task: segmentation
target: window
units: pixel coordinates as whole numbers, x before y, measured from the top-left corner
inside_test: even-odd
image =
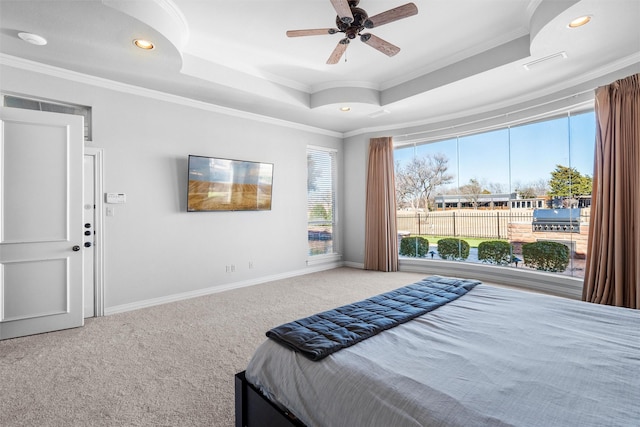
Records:
[[[84,106],[40,99],[15,96],[6,94],[3,94],[3,106],[8,107],[26,109],[76,115],[84,116],[84,141],[91,141],[92,135],[91,113],[92,111],[91,107]]]
[[[546,271],[579,278],[583,278],[586,257],[595,143],[595,115],[593,111],[582,112],[475,133],[421,143],[406,144],[395,149],[397,197],[399,209],[397,220],[398,232],[404,236],[420,236],[428,241],[429,250],[419,252],[407,249],[399,255],[500,265],[513,268]],[[564,246],[559,255],[535,242],[550,242]],[[501,242],[480,245],[489,241]]]
[[[336,151],[319,147],[307,147],[307,185],[308,207],[308,232],[309,256],[334,254],[336,250],[336,198],[335,194],[336,178]]]

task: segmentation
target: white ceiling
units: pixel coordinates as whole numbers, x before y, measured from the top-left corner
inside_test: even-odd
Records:
[[[355,39],[349,46],[345,57],[336,65],[326,65],[326,61],[343,34],[290,38],[284,36],[287,30],[335,27],[335,12],[329,0],[70,0],[0,0],[0,61],[14,62],[19,58],[202,101],[347,135],[368,130],[396,128],[463,117],[529,102],[555,94],[594,88],[608,79],[640,71],[640,0],[413,0],[420,12],[413,16],[372,29],[372,33],[401,48],[399,53],[391,58]],[[404,0],[361,0],[359,6],[371,16],[408,2]],[[34,32],[49,40],[46,46],[29,45],[17,37],[18,32]],[[140,37],[150,39],[157,45],[153,51],[143,51],[133,46],[132,39]],[[593,20],[582,28],[568,29],[569,20],[587,13]],[[526,71],[522,65],[563,52],[566,57],[558,56]],[[339,111],[340,106],[351,106],[348,113]]]

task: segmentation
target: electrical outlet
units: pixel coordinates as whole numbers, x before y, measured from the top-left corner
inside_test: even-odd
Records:
[[[228,264],[226,267],[226,271],[228,274],[231,270],[230,266]]]
[[[253,261],[249,261],[248,266],[249,269],[252,269],[253,267]]]
[[[231,272],[235,272],[235,265],[231,265]]]

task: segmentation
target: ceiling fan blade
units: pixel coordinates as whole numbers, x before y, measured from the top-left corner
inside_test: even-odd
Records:
[[[411,16],[416,15],[418,12],[417,6],[413,3],[407,3],[407,4],[391,9],[369,18],[365,21],[364,26],[369,29],[373,28]]]
[[[383,53],[390,57],[393,56],[399,52],[400,48],[370,33],[366,33],[361,35],[361,41],[365,43]]]
[[[348,2],[348,0],[330,0],[333,6],[336,11],[342,22],[349,24],[354,20],[352,12]]]
[[[346,50],[350,41],[346,38],[341,40],[340,41],[330,56],[326,63],[331,65],[332,64],[337,64],[340,59]]]
[[[289,37],[295,37],[308,36],[321,35],[334,34],[338,32],[338,30],[334,28],[324,28],[320,29],[316,29],[294,30],[290,30],[285,33]]]

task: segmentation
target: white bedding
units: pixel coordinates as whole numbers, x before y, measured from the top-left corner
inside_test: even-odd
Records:
[[[338,427],[375,426],[387,427],[422,426],[530,426],[535,427],[558,426],[640,426],[640,311],[592,304],[561,298],[490,286],[482,284],[460,298],[423,316],[340,351],[318,362],[313,362],[267,339],[256,352],[246,370],[246,378],[273,399],[287,408],[308,426]]]

